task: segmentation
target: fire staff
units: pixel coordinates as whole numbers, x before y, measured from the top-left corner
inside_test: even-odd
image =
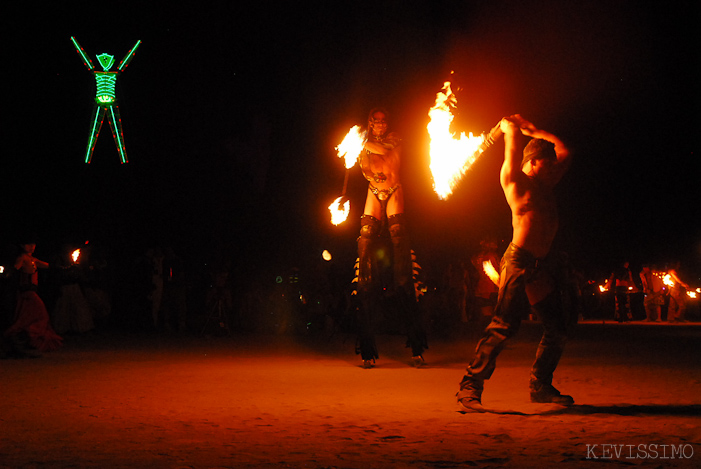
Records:
[[[481,400],[485,380],[489,379],[495,369],[497,357],[504,347],[506,340],[514,335],[519,328],[521,319],[531,306],[543,323],[544,330],[531,371],[530,386],[530,401],[568,405],[574,402],[571,396],[562,395],[552,384],[553,373],[561,357],[567,336],[568,328],[576,317],[566,306],[564,295],[566,277],[556,255],[551,254],[551,245],[558,229],[558,217],[553,189],[570,165],[570,152],[559,138],[540,129],[519,115],[503,118],[500,124],[505,138],[505,155],[500,175],[500,180],[507,202],[511,208],[513,233],[512,240],[502,258],[498,298],[493,317],[477,347],[474,358],[468,366],[457,395],[459,405],[463,411],[484,411]],[[521,134],[532,138],[525,147],[522,159],[518,151]]]
[[[397,133],[389,131],[387,110],[376,108],[369,112],[367,138],[359,157],[359,162],[363,175],[369,182],[367,195],[358,243],[358,257],[359,333],[357,351],[361,356],[364,367],[369,368],[378,356],[374,335],[373,322],[378,316],[383,289],[378,256],[375,248],[383,231],[388,228],[393,248],[393,280],[395,296],[407,322],[408,344],[411,348],[414,364],[419,365],[423,363],[422,354],[426,345],[426,337],[421,325],[412,272],[412,257],[404,214],[404,197],[399,175],[401,147],[401,139]]]

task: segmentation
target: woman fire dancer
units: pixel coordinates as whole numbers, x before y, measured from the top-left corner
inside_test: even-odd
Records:
[[[62,346],[62,339],[52,328],[49,321],[49,315],[43,302],[37,293],[38,281],[38,269],[49,269],[49,264],[34,257],[33,254],[36,248],[36,242],[31,239],[20,245],[22,252],[16,259],[14,266],[19,274],[19,281],[14,323],[4,334],[12,348],[11,353],[21,357],[32,357],[39,356],[41,352],[54,350]]]
[[[356,352],[361,355],[364,368],[370,368],[378,355],[374,337],[373,321],[378,317],[383,288],[377,249],[381,235],[388,230],[392,242],[394,295],[405,318],[408,336],[407,346],[411,347],[413,363],[418,366],[423,363],[422,353],[426,345],[426,337],[421,324],[413,278],[411,250],[405,222],[403,188],[399,179],[401,140],[397,132],[390,132],[388,124],[389,114],[383,108],[376,108],[370,111],[368,119],[367,140],[359,158],[362,173],[369,183],[364,214],[361,218],[361,228],[358,240],[358,292],[360,301],[359,312],[359,334]]]

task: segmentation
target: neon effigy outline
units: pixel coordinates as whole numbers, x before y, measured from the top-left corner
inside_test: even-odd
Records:
[[[116,84],[119,73],[123,72],[128,66],[141,42],[140,40],[130,49],[125,57],[119,62],[116,72],[109,72],[114,64],[114,56],[104,53],[97,55],[98,61],[104,71],[98,71],[89,56],[75,38],[71,36],[71,40],[85,67],[94,74],[96,85],[95,105],[85,157],[85,163],[90,164],[96,142],[103,124],[105,115],[107,116],[122,164],[128,163],[120,114],[116,101]]]

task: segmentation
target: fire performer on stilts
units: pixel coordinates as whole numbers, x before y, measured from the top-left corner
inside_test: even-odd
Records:
[[[576,313],[567,309],[568,299],[563,293],[566,285],[558,256],[550,252],[551,245],[558,229],[558,218],[553,190],[570,165],[570,152],[559,138],[536,127],[519,115],[503,118],[500,124],[505,138],[505,155],[500,176],[501,185],[512,213],[513,238],[502,258],[498,298],[493,317],[477,347],[475,356],[462,380],[457,397],[460,410],[470,412],[484,411],[481,400],[485,380],[490,378],[495,369],[497,357],[504,347],[506,340],[515,334],[525,313],[532,307],[542,322],[544,330],[531,371],[530,384],[530,397],[532,402],[572,405],[574,401],[571,396],[563,395],[552,386],[553,374],[563,351],[569,328],[576,320]],[[524,148],[522,162],[519,155],[518,146],[521,134],[532,138]]]
[[[380,273],[379,261],[375,247],[384,230],[388,228],[393,247],[393,275],[394,291],[399,307],[405,316],[408,337],[407,346],[411,347],[413,364],[418,367],[424,363],[422,353],[427,346],[425,332],[421,324],[412,271],[412,255],[405,221],[403,188],[399,179],[401,140],[397,133],[388,131],[388,114],[384,109],[376,108],[369,112],[367,138],[359,157],[359,162],[363,175],[369,182],[364,214],[361,218],[361,228],[358,240],[358,293],[360,302],[358,322],[359,330],[356,352],[360,354],[365,368],[370,368],[378,355],[374,334],[373,323],[378,316],[383,288]]]

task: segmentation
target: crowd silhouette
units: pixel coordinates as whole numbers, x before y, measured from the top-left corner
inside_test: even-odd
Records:
[[[38,271],[36,292],[46,306],[50,326],[63,340],[109,332],[144,334],[180,334],[198,336],[227,336],[250,333],[275,334],[322,334],[329,337],[339,334],[355,334],[357,323],[352,263],[341,260],[301,260],[298,265],[257,265],[245,268],[233,258],[213,256],[211,260],[167,244],[143,245],[128,252],[98,243],[79,241],[63,244],[52,251],[41,243],[37,247],[37,256],[48,259],[49,268]],[[577,295],[580,320],[624,321],[680,322],[701,320],[694,288],[686,279],[683,267],[677,262],[662,266],[648,264],[628,267],[625,290],[615,287],[615,273],[605,283],[572,267],[571,285]],[[421,317],[429,337],[448,337],[465,331],[478,332],[489,319],[496,300],[497,286],[484,269],[485,261],[497,268],[502,248],[492,237],[443,265],[419,257],[422,268],[420,281],[423,289],[418,299]],[[5,246],[0,271],[0,326],[3,332],[2,355],[11,358],[15,346],[6,333],[17,320],[19,273],[12,265],[22,250],[18,245]],[[379,308],[378,333],[404,334],[399,311]],[[81,253],[75,260],[71,257],[78,249]]]

